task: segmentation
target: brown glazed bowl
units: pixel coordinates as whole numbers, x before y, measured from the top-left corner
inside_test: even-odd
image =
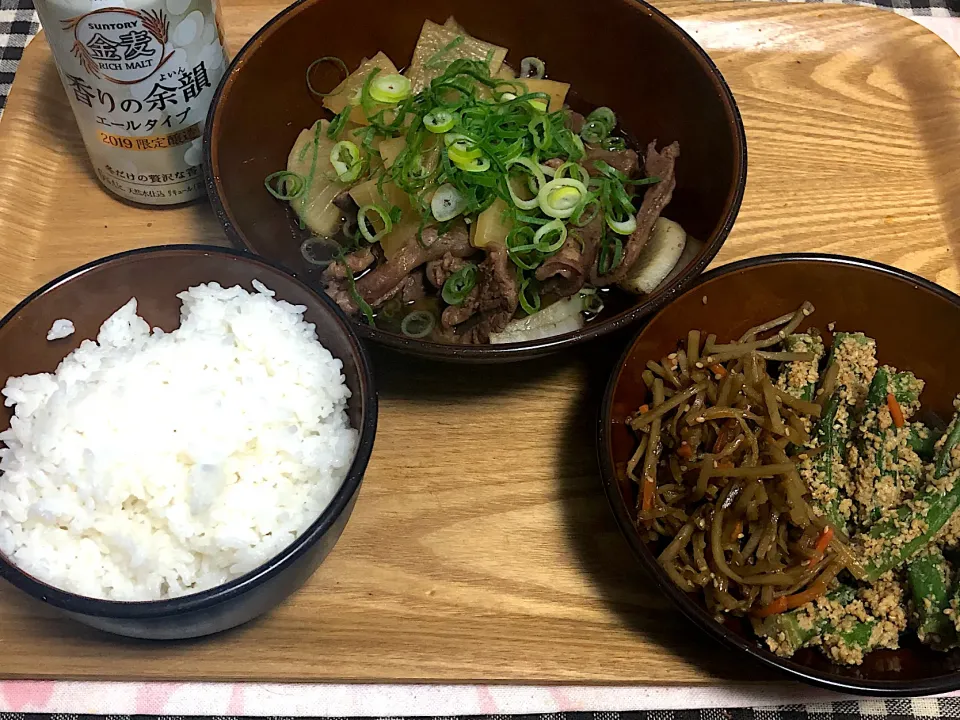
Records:
[[[728,648],[743,652],[767,665],[781,669],[794,678],[839,691],[863,694],[908,696],[946,692],[960,688],[960,650],[942,654],[905,637],[902,649],[872,651],[861,667],[836,666],[814,649],[803,649],[791,659],[780,658],[762,647],[747,624],[733,619],[724,624],[716,623],[700,601],[676,587],[656,562],[657,550],[642,539],[635,526],[637,487],[625,477],[624,468],[636,445],[625,418],[643,403],[647,390],[640,375],[648,359],[658,360],[674,350],[690,329],[717,334],[719,342],[734,340],[748,328],[797,308],[807,299],[817,310],[800,328],[814,326],[826,333],[829,322],[844,330],[859,330],[876,339],[879,362],[910,370],[927,382],[922,397],[924,407],[947,419],[953,415],[952,400],[960,390],[960,378],[947,359],[960,355],[960,297],[908,272],[871,262],[846,257],[812,254],[763,256],[724,266],[705,274],[698,282],[655,316],[632,341],[609,381],[600,415],[598,451],[604,488],[617,521],[645,570],[685,616]]]
[[[245,623],[279,604],[306,581],[336,544],[354,507],[375,438],[378,403],[369,360],[353,329],[353,325],[325,295],[317,293],[284,271],[259,258],[223,248],[188,245],[171,245],[131,251],[101,259],[66,273],[30,295],[0,321],[0,384],[11,376],[54,371],[65,355],[77,348],[84,339],[95,339],[102,322],[132,297],[138,300],[138,313],[152,326],[171,331],[180,325],[180,304],[176,294],[198,284],[215,281],[227,288],[238,284],[251,291],[254,278],[276,291],[278,299],[306,306],[305,319],[315,325],[319,341],[344,364],[342,371],[352,395],[348,404],[348,417],[360,435],[357,453],[342,486],[322,514],[287,549],[246,575],[212,589],[164,601],[122,602],[84,597],[54,588],[21,571],[0,553],[0,575],[23,592],[80,622],[109,632],[132,637],[168,640],[204,636]],[[45,336],[54,319],[71,318],[76,328],[74,335],[48,343]],[[11,408],[0,407],[0,432],[9,428]]]
[[[232,62],[214,98],[204,136],[204,162],[208,192],[220,223],[231,242],[280,264],[309,283],[317,283],[317,273],[300,255],[299,231],[284,205],[264,191],[264,177],[286,167],[286,158],[299,132],[327,114],[306,87],[305,70],[320,56],[338,56],[352,69],[381,49],[401,67],[410,59],[425,18],[441,23],[452,14],[473,35],[509,48],[508,62],[515,66],[527,55],[544,59],[550,76],[570,83],[580,109],[606,105],[613,108],[626,131],[642,146],[655,138],[661,145],[679,140],[682,154],[677,166],[678,185],[666,213],[706,246],[669,285],[618,314],[589,323],[582,331],[540,341],[496,346],[453,346],[415,340],[356,324],[359,335],[417,355],[449,360],[504,361],[540,355],[625,328],[664,305],[704,269],[726,239],[737,215],[746,183],[746,142],[743,125],[732,94],[716,66],[690,36],[659,11],[639,0],[486,0],[482,3],[465,0],[300,0],[276,16],[246,44]]]

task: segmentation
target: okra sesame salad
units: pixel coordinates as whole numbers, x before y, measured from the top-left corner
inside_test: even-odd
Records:
[[[775,653],[788,658],[802,648],[816,647],[837,664],[858,665],[872,649],[897,648],[908,632],[938,651],[960,645],[960,414],[945,422],[928,412],[919,422],[924,381],[909,372],[878,364],[876,341],[857,331],[797,331],[815,309],[808,302],[796,311],[749,330],[735,342],[717,343],[717,337],[692,329],[675,351],[642,371],[650,398],[627,421],[639,440],[625,472],[637,485],[637,527],[659,551],[658,563],[680,590],[699,595],[719,622],[728,614],[748,618],[756,635]],[[960,395],[953,406],[960,413]]]
[[[630,144],[613,109],[597,106],[584,115],[568,106],[569,83],[546,78],[546,64],[535,56],[522,59],[517,70],[506,62],[508,49],[472,37],[451,17],[443,26],[426,20],[409,65],[402,71],[381,51],[351,71],[340,58],[322,57],[307,68],[307,87],[330,115],[302,131],[290,151],[286,168],[265,178],[266,189],[294,212],[304,236],[297,238],[304,260],[319,271],[325,291],[345,312],[370,325],[417,339],[463,344],[523,342],[576,331],[605,311],[619,312],[663,285],[698,253],[704,244],[687,236],[681,225],[661,216],[674,191],[679,144],[645,143],[640,154]],[[323,80],[335,68],[343,79],[327,92]]]

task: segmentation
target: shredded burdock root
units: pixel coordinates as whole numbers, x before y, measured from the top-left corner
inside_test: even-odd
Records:
[[[817,359],[813,353],[777,349],[813,311],[811,303],[805,303],[798,310],[747,331],[739,341],[718,345],[712,336],[701,346],[699,332],[688,333],[685,346],[660,361],[647,364],[654,380],[649,406],[629,422],[639,436],[638,451],[626,469],[639,486],[637,515],[640,526],[671,540],[659,557],[660,564],[677,585],[690,592],[701,588],[711,611],[761,614],[780,608],[797,607],[825,593],[831,580],[853,560],[850,553],[837,554],[835,546],[844,543],[807,503],[809,493],[787,448],[804,447],[810,440],[809,427],[821,413],[820,405],[784,392],[769,371],[768,363],[809,363]],[[663,392],[667,383],[675,390],[668,399]]]

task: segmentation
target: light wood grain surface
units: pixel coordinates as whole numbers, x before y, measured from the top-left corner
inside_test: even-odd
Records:
[[[596,406],[621,339],[529,365],[479,369],[424,365],[378,351],[375,360],[383,400],[376,448],[356,511],[335,551],[305,588],[267,618],[218,637],[181,644],[138,643],[107,637],[55,617],[5,586],[0,588],[0,676],[126,678],[633,683],[700,683],[768,679],[769,675],[714,646],[672,610],[643,577],[614,525],[599,486],[594,451]],[[917,24],[892,14],[862,8],[665,1],[656,3],[706,47],[732,86],[747,125],[750,177],[740,219],[716,263],[768,252],[818,250],[859,255],[904,267],[958,291],[960,282],[960,60],[946,44]],[[28,46],[0,127],[0,311],[42,283],[86,260],[131,247],[179,241],[224,242],[206,204],[171,210],[145,210],[120,203],[97,187],[43,38]],[[233,0],[223,12],[232,51],[281,6],[266,0]]]

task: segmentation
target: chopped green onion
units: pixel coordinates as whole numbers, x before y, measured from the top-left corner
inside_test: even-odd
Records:
[[[498,96],[498,101],[502,103],[508,102],[516,99],[517,95],[511,92],[504,92]]]
[[[429,335],[434,329],[436,322],[432,314],[423,310],[418,310],[412,312],[405,316],[401,323],[401,331],[404,335],[413,339],[421,339]]]
[[[446,133],[455,126],[459,119],[456,113],[440,108],[438,108],[424,116],[423,121],[425,127],[431,132],[437,134]]]
[[[594,220],[601,209],[601,203],[598,195],[594,193],[589,193],[581,202],[571,215],[570,219],[573,224],[578,227],[584,227]],[[593,209],[588,213],[586,210]]]
[[[375,101],[371,92],[372,85],[380,71],[380,67],[374,67],[366,77],[360,89],[359,96],[359,100],[358,104],[363,108],[365,115],[369,118],[374,109]]]
[[[448,134],[443,137],[446,144],[447,155],[454,164],[467,164],[471,161],[482,156],[482,152],[471,139],[461,135]]]
[[[626,149],[626,143],[625,139],[621,137],[612,136],[605,139],[602,143],[603,149],[611,151],[622,151]]]
[[[542,79],[545,75],[545,65],[542,60],[536,57],[526,57],[521,62],[519,74],[521,78],[534,79]]]
[[[581,290],[580,294],[583,302],[583,313],[589,317],[598,315],[604,310],[604,303],[602,297],[592,288]]]
[[[526,200],[518,197],[509,178],[509,172],[514,166],[519,166],[525,169],[528,176],[533,178],[537,182],[536,189],[531,191],[538,194],[540,190],[546,183],[546,179],[542,170],[538,164],[530,158],[526,157],[518,157],[509,161],[506,165],[506,169],[508,173],[507,184],[508,191],[514,204],[518,207],[524,210],[530,210],[536,208],[539,202],[536,196],[532,199]]]
[[[524,278],[520,285],[518,293],[519,303],[523,310],[529,315],[534,314],[540,310],[541,300],[538,292],[531,278]],[[532,298],[527,297],[528,291],[532,293]]]
[[[441,67],[444,63],[444,56],[449,52],[464,42],[465,38],[461,35],[458,35],[444,47],[432,55],[425,65],[426,68],[431,69]]]
[[[376,101],[381,103],[392,104],[398,103],[408,97],[411,93],[411,81],[407,78],[398,74],[390,74],[376,77],[372,82],[370,89],[370,96]]]
[[[372,327],[376,327],[372,308],[366,300],[361,296],[356,287],[354,274],[341,247],[336,259],[343,265],[345,271],[349,293],[359,309],[363,312],[368,324]]]
[[[585,154],[585,148],[582,140],[580,136],[576,134],[571,131],[569,134],[570,140],[573,144],[578,154],[577,158],[571,156],[571,160],[583,158]]]
[[[338,181],[344,183],[351,183],[357,179],[362,168],[361,154],[356,144],[350,141],[339,141],[332,148],[330,152],[330,162],[337,176]]]
[[[615,114],[609,107],[601,106],[592,111],[586,118],[587,123],[595,122],[599,123],[607,128],[607,135],[616,127],[617,122]]]
[[[605,214],[605,220],[609,228],[620,235],[629,235],[636,230],[637,222],[634,215],[629,215],[626,220],[620,221],[615,220],[610,214]]]
[[[563,245],[567,237],[567,230],[565,225],[560,219],[556,219],[538,228],[533,239],[536,250],[545,255],[553,253],[560,249]],[[550,236],[556,233],[557,237],[551,241]]]
[[[618,267],[622,259],[622,253],[623,249],[622,242],[618,236],[614,235],[609,244],[606,238],[602,238],[597,268],[598,272],[602,275],[610,273]]]
[[[505,240],[505,245],[511,261],[518,267],[522,269],[532,271],[536,269],[542,261],[542,257],[537,253],[533,242],[534,232],[531,227],[523,225],[517,225],[509,232]]]
[[[555,177],[557,170],[551,166],[541,163],[540,168],[544,175],[552,178]]]
[[[608,137],[610,130],[605,124],[595,121],[585,123],[579,135],[583,141],[594,144],[600,143]]]
[[[543,213],[553,218],[566,218],[570,217],[588,194],[587,188],[581,181],[570,178],[556,178],[541,187],[537,197],[538,203]]]
[[[539,149],[543,150],[549,146],[552,139],[552,135],[549,121],[546,116],[542,115],[531,120],[528,126],[530,132],[533,138],[534,145]]]
[[[447,222],[462,213],[467,208],[467,202],[458,189],[450,183],[446,183],[435,192],[431,201],[431,210],[434,217],[438,222]]]
[[[329,125],[326,132],[328,138],[333,139],[337,138],[343,130],[349,120],[352,109],[350,106],[346,106],[341,112],[336,115]]]
[[[311,75],[314,68],[321,64],[328,62],[335,64],[341,71],[344,79],[349,76],[350,72],[345,62],[340,58],[333,56],[325,56],[311,62],[306,69],[306,82],[309,92],[314,95],[323,98],[327,97],[334,94],[334,92],[329,92],[325,93],[317,91],[313,86],[311,80]]]
[[[589,173],[582,166],[575,162],[567,161],[557,168],[555,174],[555,178],[561,178],[568,177],[579,180],[582,183],[586,184],[590,178]]]
[[[370,204],[364,206],[359,209],[357,217],[358,227],[361,234],[369,243],[376,243],[385,235],[391,231],[393,227],[393,222],[388,211],[376,204]],[[373,227],[372,222],[367,216],[371,211],[379,216],[384,226],[380,232],[372,232]]]
[[[489,169],[491,164],[488,158],[478,157],[466,162],[455,162],[455,165],[462,170],[469,173],[478,173],[483,172]]]
[[[265,178],[264,183],[267,191],[277,199],[285,201],[289,201],[297,198],[302,194],[306,186],[306,179],[296,173],[289,171],[280,171],[270,174]]]
[[[300,249],[301,254],[305,261],[311,265],[321,268],[327,267],[342,251],[341,246],[334,240],[330,238],[311,237],[306,239],[301,245]]]
[[[529,100],[528,103],[531,107],[538,111],[542,113],[548,113],[548,103],[538,100]]]
[[[443,301],[449,305],[458,306],[462,304],[476,285],[478,272],[476,264],[468,263],[466,265],[448,277],[442,288],[441,295]]]

